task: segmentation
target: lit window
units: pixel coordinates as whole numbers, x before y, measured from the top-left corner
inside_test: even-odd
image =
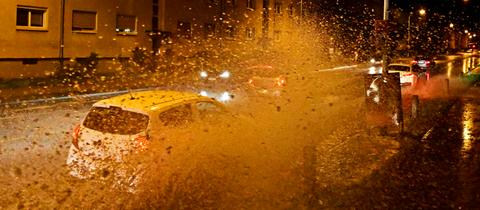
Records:
[[[46,18],[47,9],[43,8],[38,8],[28,7],[18,6],[17,9],[16,23],[17,29],[22,29],[31,30],[40,29],[45,30],[47,25]]]
[[[246,30],[246,39],[249,40],[253,40],[255,37],[255,28],[251,27],[247,27]]]
[[[247,4],[246,5],[247,9],[251,9],[254,10],[255,8],[255,0],[247,0],[246,2]]]
[[[82,11],[74,10],[72,16],[72,31],[81,32],[93,32],[96,30],[97,18],[97,14],[96,12],[86,11]]]
[[[136,33],[137,23],[137,17],[136,16],[122,15],[117,15],[116,24],[116,32],[119,33]]]

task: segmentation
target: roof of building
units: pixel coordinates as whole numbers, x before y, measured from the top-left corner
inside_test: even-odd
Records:
[[[102,100],[97,102],[92,106],[116,106],[120,107],[124,109],[128,109],[139,110],[146,113],[176,104],[181,103],[187,101],[203,99],[206,100],[213,100],[211,99],[194,93],[173,91],[154,90],[150,91],[146,91],[134,92],[125,94]]]

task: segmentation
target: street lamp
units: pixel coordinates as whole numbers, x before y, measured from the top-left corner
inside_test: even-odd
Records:
[[[411,35],[411,17],[413,14],[413,12],[410,12],[408,18],[407,36],[407,43],[408,53],[408,57],[410,54],[410,49],[411,45],[410,47]],[[418,11],[420,16],[424,16],[426,15],[426,11],[425,9],[421,9]],[[453,27],[453,24],[450,24],[451,27]]]
[[[454,27],[454,24],[452,23],[450,23],[449,27],[452,28]]]
[[[419,12],[420,15],[423,16],[426,14],[426,10],[424,9],[420,9]]]

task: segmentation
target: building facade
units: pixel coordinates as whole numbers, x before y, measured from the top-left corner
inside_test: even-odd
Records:
[[[151,28],[152,6],[151,0],[94,0],[90,1],[76,0],[66,0],[62,1],[54,0],[11,0],[7,1],[0,1],[0,7],[4,10],[0,18],[0,22],[5,30],[0,35],[0,78],[32,77],[47,76],[58,69],[58,64],[61,59],[67,60],[75,58],[87,57],[92,53],[98,54],[101,59],[106,59],[129,55],[128,51],[135,46],[148,48],[152,45],[147,32]]]
[[[0,24],[3,24],[4,31],[0,35],[0,78],[37,77],[47,76],[58,70],[60,61],[67,61],[72,59],[88,57],[91,53],[97,54],[101,60],[102,69],[109,69],[109,61],[119,57],[130,57],[132,49],[139,47],[157,55],[167,50],[174,54],[185,54],[186,49],[202,50],[202,46],[236,48],[240,45],[246,48],[272,46],[283,38],[291,38],[289,31],[295,27],[295,23],[305,15],[312,3],[306,0],[138,0],[6,0],[0,2],[4,12],[0,16]]]

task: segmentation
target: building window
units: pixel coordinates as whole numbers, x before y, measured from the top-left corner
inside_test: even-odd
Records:
[[[117,33],[128,34],[136,34],[137,30],[137,18],[136,16],[124,15],[117,15],[116,22],[116,31]]]
[[[94,32],[96,31],[97,19],[97,14],[96,12],[86,11],[73,10],[72,17],[72,31],[79,32]]]
[[[47,16],[47,9],[45,8],[37,8],[31,7],[17,6],[17,12],[16,23],[17,29],[34,30],[45,30],[47,27],[47,20],[46,22]]]
[[[277,30],[275,30],[274,33],[274,41],[279,42],[281,38],[281,31]]]
[[[292,17],[294,12],[294,5],[292,4],[289,5],[288,13],[290,17]]]
[[[247,0],[246,3],[247,10],[248,9],[254,10],[255,8],[255,0]]]
[[[247,27],[246,30],[246,38],[247,40],[251,40],[255,39],[255,28],[251,27]]]
[[[178,21],[177,26],[177,31],[178,35],[183,37],[186,38],[191,38],[191,23],[182,21]]]
[[[234,39],[236,34],[236,28],[233,26],[227,26],[225,29],[225,38],[228,39]]]
[[[215,25],[212,23],[205,23],[204,28],[205,36],[207,37],[211,37],[215,36]]]
[[[227,6],[234,7],[236,6],[236,0],[226,0],[226,2]]]
[[[275,2],[275,4],[274,8],[275,14],[279,14],[277,15],[281,14],[282,6],[283,5],[279,2]]]

